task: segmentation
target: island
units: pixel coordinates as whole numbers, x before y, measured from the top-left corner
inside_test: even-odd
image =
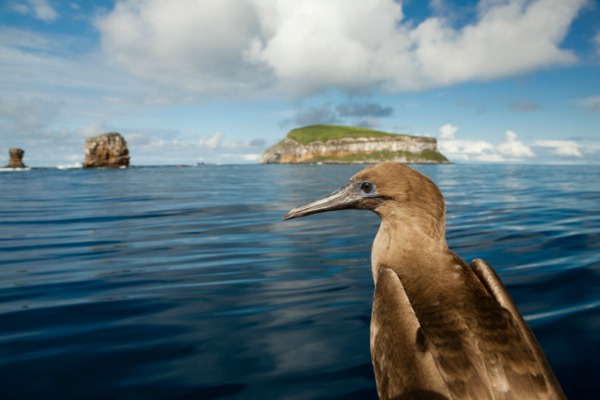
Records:
[[[393,161],[407,163],[449,163],[448,159],[437,150],[437,139],[431,137],[408,135],[383,132],[361,127],[329,125],[313,125],[291,130],[284,139],[263,153],[259,162],[265,164],[331,163],[373,163],[385,161]]]
[[[17,148],[10,148],[9,151],[9,161],[5,168],[19,169],[23,169],[27,168],[25,164],[23,162],[23,157],[25,152],[23,149]]]
[[[89,138],[85,142],[84,148],[85,154],[85,160],[83,164],[83,168],[124,168],[129,167],[130,159],[129,151],[125,139],[118,133],[112,132]]]

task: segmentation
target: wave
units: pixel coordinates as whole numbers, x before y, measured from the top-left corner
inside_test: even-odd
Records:
[[[76,163],[72,164],[69,164],[59,165],[55,167],[60,170],[71,169],[80,169],[82,168],[82,164],[80,163]]]
[[[32,169],[28,167],[24,168],[0,168],[0,172],[17,171],[28,171]]]

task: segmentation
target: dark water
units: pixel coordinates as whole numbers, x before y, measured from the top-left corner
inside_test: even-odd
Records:
[[[326,194],[341,186],[360,166],[211,166],[194,168],[135,168],[127,170],[38,170],[0,173],[0,398],[13,399],[376,399],[369,354],[369,325],[371,301],[370,248],[379,219],[369,212],[349,211],[325,214],[283,223],[280,218],[289,209]],[[600,399],[600,167],[574,166],[445,165],[416,167],[438,182],[448,201],[448,242],[464,259],[483,258],[495,267],[534,330],[568,396],[573,399]]]

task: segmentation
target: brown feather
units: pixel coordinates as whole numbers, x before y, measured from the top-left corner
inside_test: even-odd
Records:
[[[290,211],[285,219],[301,217],[312,213],[351,208],[372,210],[381,217],[381,225],[373,244],[371,265],[375,286],[371,326],[371,352],[379,396],[383,399],[565,399],[564,395],[537,342],[502,284],[488,264],[476,259],[470,266],[448,249],[445,237],[445,204],[441,192],[431,180],[408,167],[397,163],[382,163],[367,168],[355,175],[345,187],[325,199]],[[376,189],[375,193],[360,194],[360,184],[366,181],[372,183]]]
[[[418,393],[430,395],[434,393],[442,398],[449,398],[450,394],[439,374],[431,354],[427,349],[426,341],[417,318],[414,312],[398,277],[391,269],[382,268],[374,294],[371,327],[371,350],[374,370],[378,384],[378,394],[381,399],[393,399],[411,392],[412,398],[418,398]]]

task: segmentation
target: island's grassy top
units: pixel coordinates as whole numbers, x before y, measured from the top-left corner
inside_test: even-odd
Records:
[[[383,132],[365,128],[348,126],[326,125],[314,125],[295,129],[287,133],[287,137],[299,143],[304,145],[319,141],[324,142],[331,140],[347,138],[359,138],[382,137],[387,137],[410,136]],[[426,140],[428,138],[422,138]]]

